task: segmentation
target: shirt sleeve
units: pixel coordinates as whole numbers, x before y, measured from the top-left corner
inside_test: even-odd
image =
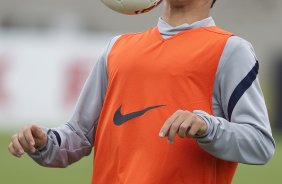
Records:
[[[59,127],[51,129],[47,128],[42,128],[45,133],[47,134],[48,138],[47,144],[43,148],[39,149],[33,154],[29,154],[32,159],[40,165],[48,167],[66,167],[71,164],[90,154],[92,149],[97,125],[100,114],[103,104],[107,89],[108,82],[107,65],[107,56],[112,46],[119,37],[118,36],[113,38],[95,65],[90,74],[83,88],[79,98],[74,112],[70,120],[65,124]]]
[[[240,37],[235,36],[229,38],[222,54],[215,79],[213,95],[213,106],[214,116],[199,110],[193,112],[206,121],[208,125],[208,132],[202,137],[196,138],[197,142],[204,150],[218,158],[229,161],[251,164],[264,164],[271,159],[275,150],[275,143],[272,136],[270,124],[266,107],[258,76],[259,64],[251,44]]]

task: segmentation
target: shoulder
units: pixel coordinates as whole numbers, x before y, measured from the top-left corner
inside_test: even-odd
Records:
[[[242,38],[238,36],[231,36],[227,41],[225,48],[225,50],[233,52],[236,51],[248,51],[254,55],[255,55],[254,49],[251,43],[243,38]]]
[[[111,50],[111,49],[115,43],[116,43],[118,39],[122,37],[124,35],[117,35],[113,37],[108,44],[106,51],[107,49],[107,51]]]
[[[221,73],[221,70],[226,69],[227,71],[230,70],[246,70],[246,72],[251,68],[254,66],[257,61],[257,58],[253,47],[251,43],[248,41],[238,36],[233,36],[229,37],[224,48],[218,67],[217,74]]]
[[[110,41],[108,43],[103,53],[102,52],[102,57],[108,58],[107,57],[110,52],[112,48],[116,43],[122,36],[123,35],[117,35],[113,37],[112,37]]]

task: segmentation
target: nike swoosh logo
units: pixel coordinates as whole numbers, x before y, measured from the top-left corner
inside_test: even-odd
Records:
[[[137,117],[141,116],[147,112],[148,111],[162,106],[166,106],[164,105],[160,105],[148,107],[142,110],[138,111],[123,115],[121,112],[122,104],[117,110],[114,115],[114,116],[113,120],[115,125],[119,126],[128,121]]]

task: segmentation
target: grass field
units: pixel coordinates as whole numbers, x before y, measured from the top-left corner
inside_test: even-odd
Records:
[[[92,166],[92,155],[71,166],[65,169],[56,169],[44,168],[37,165],[27,156],[25,156],[20,159],[15,158],[9,155],[7,150],[7,146],[9,142],[10,135],[6,133],[0,133],[0,184],[38,184],[36,183],[45,184],[89,184],[91,180]],[[278,142],[278,137],[276,137],[277,143],[277,148],[276,153],[274,157],[267,165],[263,166],[256,166],[240,165],[233,182],[235,184],[278,184],[282,183],[281,174],[282,176],[282,144]]]

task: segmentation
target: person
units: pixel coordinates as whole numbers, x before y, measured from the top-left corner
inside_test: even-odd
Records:
[[[213,20],[209,15],[210,8],[216,1],[208,0],[166,0],[163,13],[156,26],[144,32],[125,34],[112,39],[90,74],[80,96],[73,116],[66,124],[53,129],[41,128],[36,125],[29,125],[20,130],[12,138],[9,149],[12,154],[19,157],[25,152],[40,165],[50,167],[66,167],[74,162],[91,153],[94,146],[94,165],[92,183],[103,184],[123,183],[128,184],[156,184],[165,183],[222,184],[231,183],[238,163],[253,164],[266,164],[274,154],[275,144],[271,131],[266,107],[258,78],[259,64],[251,44],[245,40],[216,26]]]

